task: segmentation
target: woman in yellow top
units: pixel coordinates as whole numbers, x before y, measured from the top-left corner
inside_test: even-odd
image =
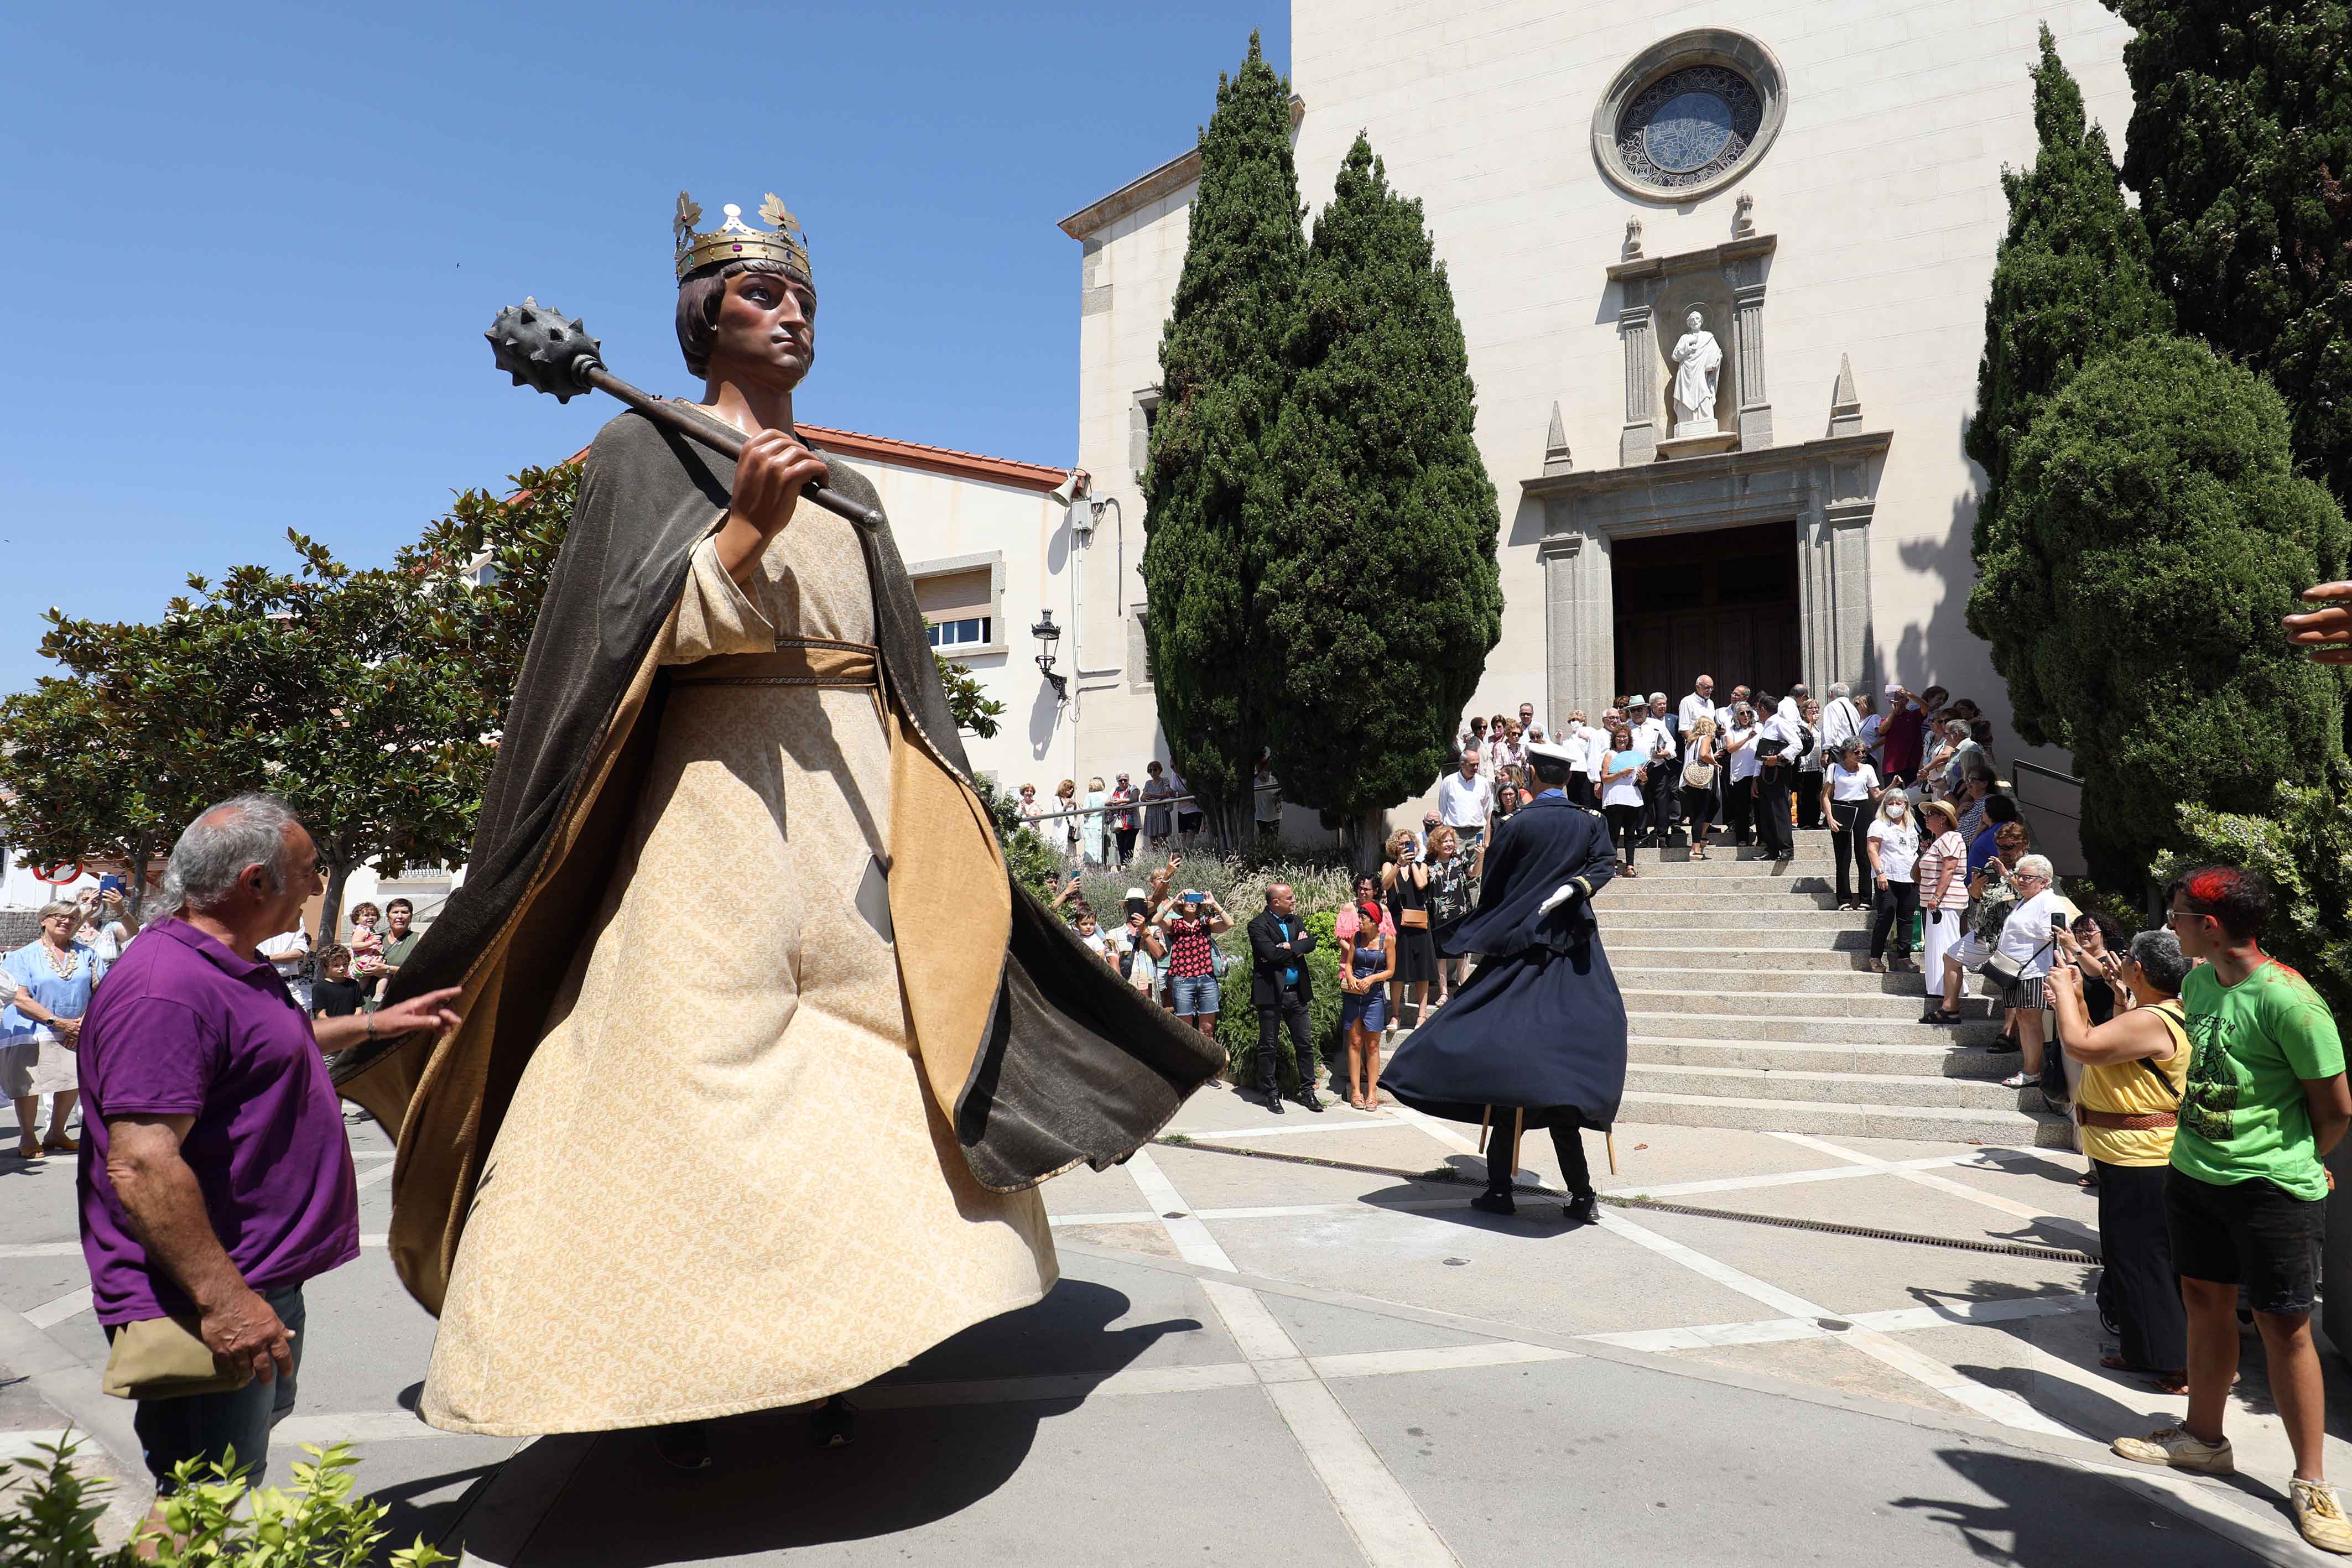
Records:
[[[2180,1099],[2190,1056],[2179,992],[2190,966],[2169,930],[2154,930],[2135,936],[2117,976],[2133,1002],[2103,1025],[2092,1027],[2083,995],[2081,971],[2069,963],[2054,964],[2044,980],[2063,1051],[2084,1066],[2074,1106],[2084,1145],[2095,1171],[2104,1270],[2098,1297],[2103,1314],[2118,1333],[2119,1348],[2101,1358],[2108,1368],[2151,1373],[2169,1394],[2185,1393],[2186,1315],[2169,1249],[2165,1187]]]

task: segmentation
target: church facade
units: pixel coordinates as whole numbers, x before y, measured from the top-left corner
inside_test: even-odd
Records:
[[[1816,0],[1652,7],[1517,0],[1468,8],[1434,0],[1294,0],[1292,85],[1301,197],[1318,208],[1357,131],[1366,131],[1395,188],[1422,200],[1467,340],[1481,452],[1500,499],[1504,625],[1475,706],[1491,713],[1532,701],[1551,725],[1626,690],[1686,692],[1700,673],[1782,691],[1790,682],[1945,685],[1995,717],[1999,755],[2016,756],[2002,685],[1965,622],[1971,527],[1982,476],[1964,455],[1993,256],[2007,220],[2000,172],[2034,156],[2030,72],[2046,21],[2095,117],[2118,144],[2131,105],[2120,56],[2129,30],[2095,0]],[[1084,645],[1123,654],[1123,667],[1078,672],[1085,752],[1135,760],[1153,754],[1154,716],[1140,632],[1141,470],[1156,401],[1158,343],[1183,257],[1198,153],[1185,153],[1071,215],[1060,226],[1081,245],[1079,463],[1125,517],[1125,549],[1083,552]]]

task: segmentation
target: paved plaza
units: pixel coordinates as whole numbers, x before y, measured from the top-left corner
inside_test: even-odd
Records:
[[[1165,1141],[1115,1172],[1066,1175],[1047,1186],[1065,1279],[1044,1303],[965,1333],[864,1394],[856,1446],[817,1452],[796,1409],[718,1426],[710,1472],[670,1471],[640,1433],[517,1441],[437,1434],[413,1416],[433,1326],[398,1287],[383,1250],[391,1153],[373,1127],[354,1127],[367,1245],[359,1262],[313,1282],[299,1411],[278,1430],[271,1470],[281,1479],[303,1442],[356,1442],[362,1486],[392,1506],[396,1541],[419,1533],[505,1568],[553,1564],[977,1563],[1508,1568],[1521,1563],[2312,1563],[2283,1506],[2290,1463],[2250,1333],[2232,1433],[2242,1474],[2230,1481],[2181,1479],[2114,1460],[2105,1438],[2165,1424],[2183,1405],[2097,1364],[2102,1331],[2086,1295],[2095,1208],[2070,1153],[1624,1124],[1605,1192],[1669,1205],[1907,1234],[1900,1240],[1608,1203],[1599,1228],[1569,1230],[1556,1203],[1526,1197],[1516,1218],[1479,1216],[1437,1171],[1480,1172],[1466,1129],[1397,1111],[1275,1116],[1221,1086],[1196,1095]],[[103,1350],[75,1236],[71,1163],[0,1169],[0,1457],[69,1423],[95,1431],[116,1474],[135,1470],[126,1405],[96,1393]],[[1522,1182],[1556,1182],[1548,1139],[1528,1138]],[[2344,1432],[2352,1387],[2331,1353],[2332,1431]],[[2352,1480],[2352,1446],[2330,1438],[2332,1473]],[[2029,1256],[1931,1244],[1922,1238],[2029,1249]],[[660,1158],[627,1117],[610,1134]]]

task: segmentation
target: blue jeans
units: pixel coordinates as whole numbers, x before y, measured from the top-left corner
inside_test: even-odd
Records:
[[[1179,1017],[1218,1014],[1221,1009],[1221,998],[1218,980],[1213,973],[1196,977],[1172,977],[1171,981],[1174,1000],[1172,1011]]]
[[[236,1465],[247,1472],[248,1483],[258,1486],[265,1479],[269,1433],[276,1423],[295,1407],[297,1375],[289,1373],[268,1384],[257,1379],[234,1391],[137,1402],[133,1426],[142,1448],[144,1460],[162,1495],[173,1490],[172,1472],[180,1460],[194,1458],[203,1466],[227,1460],[233,1448]],[[291,1334],[291,1356],[298,1374],[304,1349],[305,1308],[299,1284],[265,1293],[265,1299]]]

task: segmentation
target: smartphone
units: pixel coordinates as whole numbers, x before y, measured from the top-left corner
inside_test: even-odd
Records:
[[[1190,891],[1185,895],[1185,902],[1196,907],[1205,903],[1205,894],[1197,891]]]
[[[127,879],[119,873],[103,873],[99,885],[99,891],[101,897],[109,892],[127,893]]]

